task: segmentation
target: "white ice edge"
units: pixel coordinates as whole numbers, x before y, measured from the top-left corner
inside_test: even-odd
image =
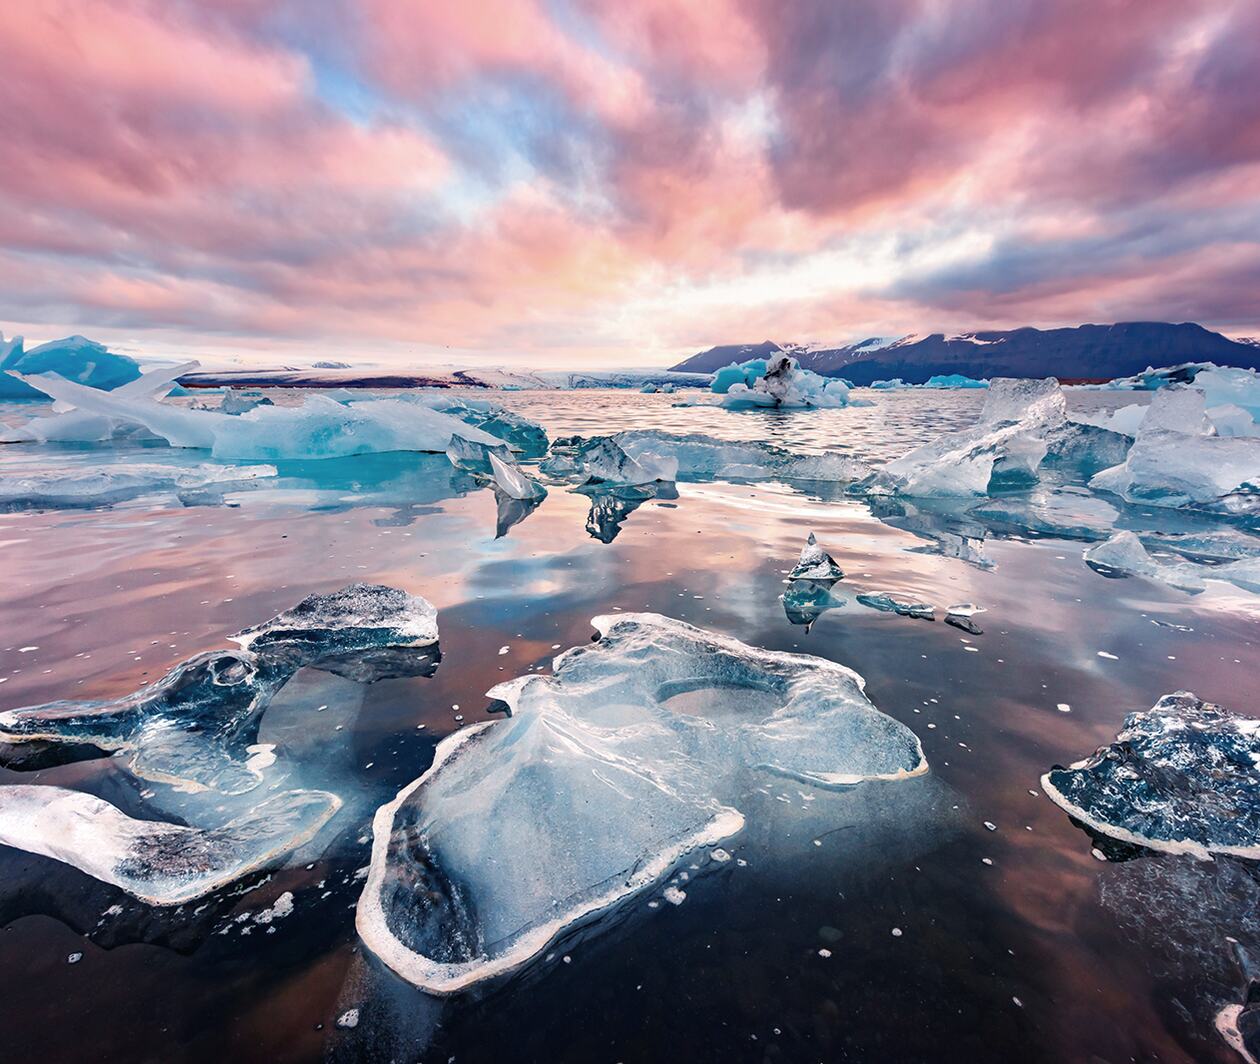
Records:
[[[1225,1042],[1241,1056],[1249,1064],[1258,1064],[1255,1057],[1248,1051],[1238,1026],[1238,1021],[1243,1011],[1243,1005],[1233,1004],[1225,1007],[1218,1012],[1214,1020],[1214,1026]]]
[[[356,929],[365,946],[400,977],[427,993],[442,996],[456,994],[478,983],[513,971],[537,955],[565,930],[659,881],[677,862],[694,849],[715,844],[734,835],[744,828],[744,817],[736,810],[723,807],[702,829],[641,865],[625,884],[587,901],[584,905],[521,935],[513,949],[501,956],[460,963],[437,962],[404,946],[390,931],[381,900],[394,818],[402,803],[432,775],[461,745],[499,721],[485,721],[450,735],[438,744],[432,764],[421,776],[401,790],[393,801],[379,808],[373,819],[373,844],[368,877],[356,911]]]
[[[1050,782],[1050,772],[1041,777],[1042,787],[1047,797],[1071,816],[1103,835],[1134,845],[1167,853],[1191,856],[1202,861],[1211,861],[1214,854],[1260,860],[1260,844],[1251,846],[1224,845],[1209,847],[1189,839],[1165,840],[1152,839],[1091,817],[1073,803]],[[1073,769],[1084,767],[1088,761],[1081,761],[1067,767]]]

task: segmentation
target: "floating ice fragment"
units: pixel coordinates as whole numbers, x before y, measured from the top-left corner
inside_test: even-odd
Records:
[[[1162,697],[1151,710],[1128,714],[1115,742],[1067,768],[1055,768],[1041,778],[1047,796],[1092,831],[1126,843],[1174,853],[1184,853],[1205,859],[1212,854],[1227,854],[1256,859],[1260,853],[1260,721],[1230,713],[1185,691]]]
[[[663,896],[666,901],[675,906],[681,905],[686,898],[686,892],[674,886],[667,886],[663,892]]]
[[[833,589],[835,581],[792,580],[782,597],[786,617],[791,624],[805,626],[807,631],[825,611],[845,606],[847,600],[844,596],[836,594]]]
[[[490,458],[495,455],[502,461],[509,463],[513,461],[510,448],[506,443],[488,444],[483,442],[471,441],[457,434],[452,436],[445,452],[451,464],[457,468],[489,475],[492,471]]]
[[[984,389],[990,386],[988,380],[978,380],[959,374],[932,375],[921,387],[928,389]]]
[[[432,672],[437,656],[436,612],[426,600],[386,586],[356,584],[327,595],[314,595],[262,625],[245,630],[233,638],[242,649],[206,652],[182,663],[158,681],[116,701],[57,702],[0,713],[0,743],[39,741],[84,744],[108,751],[127,751],[130,769],[141,778],[164,782],[192,791],[208,789],[227,794],[245,793],[258,785],[267,764],[249,751],[256,743],[260,719],[275,695],[299,669],[310,666],[362,683]]]
[[[654,614],[626,614],[595,618],[601,639],[557,656],[552,678],[535,673],[498,685],[487,695],[510,706],[509,718],[470,726],[442,741],[429,770],[376,813],[371,871],[356,913],[364,943],[400,976],[433,993],[452,993],[523,964],[568,927],[659,881],[686,853],[738,833],[745,819],[733,804],[743,799],[748,771],[767,772],[837,789],[872,780],[901,780],[928,770],[915,734],[871,706],[856,673],[824,659],[762,650]]]
[[[766,363],[756,360],[738,369],[746,378],[742,381],[730,381],[731,373],[722,370],[717,373],[711,386],[715,392],[724,392],[721,405],[730,409],[771,408],[794,409],[817,407],[843,407],[849,405],[849,387],[842,380],[825,378],[801,367],[795,358],[780,354]],[[760,362],[766,368],[749,380],[746,367],[750,369]]]
[[[57,787],[10,785],[0,787],[0,843],[61,861],[152,905],[175,905],[198,898],[270,864],[313,837],[342,804],[336,796],[322,791],[293,791],[269,797],[247,814],[217,828],[205,829],[132,818],[98,797]]]
[[[797,564],[788,576],[790,580],[835,581],[842,579],[844,575],[843,571],[830,555],[819,546],[814,533],[810,532]]]
[[[347,1029],[351,1029],[356,1028],[360,1020],[360,1009],[354,1007],[340,1015],[336,1021],[336,1025],[340,1028]]]
[[[276,467],[267,465],[246,466],[205,464],[183,466],[136,462],[89,466],[68,465],[54,470],[34,472],[0,472],[0,511],[36,508],[65,509],[107,506],[144,496],[172,492],[180,494],[224,489],[277,475]]]
[[[946,624],[967,632],[973,635],[983,635],[983,629],[969,616],[951,613],[946,614],[944,620]]]
[[[546,487],[524,474],[517,468],[504,462],[494,452],[488,455],[496,487],[508,498],[526,502],[537,502],[546,496]]]
[[[908,601],[893,597],[885,592],[860,594],[856,596],[858,602],[868,607],[884,612],[893,612],[899,615],[929,620],[935,620],[933,607],[929,604],[918,602]]]

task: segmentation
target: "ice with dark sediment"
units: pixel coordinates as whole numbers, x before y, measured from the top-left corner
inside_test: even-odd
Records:
[[[1089,482],[1091,489],[1113,493],[1129,501],[1168,507],[1186,507],[1229,514],[1248,515],[1260,514],[1260,437],[1209,435],[1213,428],[1206,416],[1204,394],[1195,387],[1179,386],[1158,390],[1123,461],[1096,473]]]
[[[1034,380],[997,378],[992,381],[977,425],[947,434],[891,462],[878,472],[868,489],[875,493],[915,496],[982,496],[996,490],[1028,487],[1038,481],[1043,465],[1092,473],[1122,459],[1130,441],[1125,436],[1091,425],[1068,421],[1063,394],[1056,379]]]
[[[511,708],[509,718],[468,728],[442,741],[429,770],[376,813],[370,873],[357,909],[357,927],[367,947],[403,978],[432,993],[453,993],[522,965],[567,928],[660,881],[683,855],[741,831],[750,776],[767,773],[826,788],[843,788],[874,780],[898,781],[927,771],[923,750],[910,729],[879,712],[865,697],[862,678],[843,666],[814,657],[755,649],[730,638],[654,614],[621,614],[594,619],[601,639],[557,656],[553,675],[530,674],[497,686],[488,693]]]
[[[1163,696],[1150,710],[1128,714],[1114,742],[1067,768],[1056,767],[1041,778],[1047,796],[1090,830],[1131,845],[1206,858],[1215,853],[1260,859],[1260,720],[1239,716],[1184,691]]]
[[[354,584],[330,594],[313,595],[269,621],[232,637],[240,649],[205,652],[175,667],[161,679],[122,699],[83,702],[63,701],[0,712],[0,745],[27,742],[74,744],[123,753],[134,775],[192,792],[206,790],[229,794],[246,793],[259,785],[265,768],[250,756],[264,711],[281,688],[302,668],[311,667],[362,683],[432,672],[437,658],[436,612],[426,600],[386,586]]]
[[[796,359],[787,355],[778,355],[768,361],[756,360],[734,368],[728,367],[715,374],[712,389],[722,395],[720,405],[730,409],[796,409],[845,407],[850,404],[849,386],[841,380],[823,377],[802,367]],[[735,375],[743,376],[744,380],[730,380]]]
[[[1203,564],[1180,556],[1168,559],[1152,555],[1136,533],[1126,530],[1114,534],[1109,539],[1086,550],[1082,557],[1092,568],[1101,569],[1104,573],[1141,576],[1190,592],[1204,591],[1210,579],[1228,582],[1245,590],[1260,593],[1260,553],[1217,564]]]
[[[245,814],[211,829],[131,817],[97,796],[52,786],[0,785],[0,844],[58,860],[154,906],[172,906],[197,899],[271,864],[314,837],[342,804],[335,795],[322,791],[298,790],[272,795]]]
[[[814,533],[810,532],[797,564],[789,574],[789,580],[830,581],[837,581],[843,578],[844,574],[842,569],[828,553],[818,544]]]
[[[107,506],[136,498],[158,494],[185,494],[223,491],[261,479],[274,478],[277,472],[274,466],[264,465],[240,466],[203,463],[190,466],[172,465],[149,462],[126,462],[97,465],[68,464],[52,470],[0,471],[0,510],[49,509],[74,509]]]

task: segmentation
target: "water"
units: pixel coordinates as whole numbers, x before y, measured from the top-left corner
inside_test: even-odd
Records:
[[[493,495],[466,488],[441,456],[383,455],[280,465],[280,480],[227,493],[225,506],[140,498],[105,510],[0,514],[0,707],[124,694],[310,594],[360,579],[403,587],[438,606],[443,659],[435,675],[362,685],[310,670],[299,673],[266,712],[259,741],[278,744],[293,781],[338,791],[346,806],[320,837],[279,870],[176,913],[151,910],[59,863],[0,849],[0,1008],[8,1060],[260,1060],[655,1061],[660,1060],[1237,1061],[1211,1022],[1222,1005],[1243,1000],[1225,935],[1257,943],[1260,885],[1246,865],[1162,857],[1100,862],[1093,841],[1038,792],[1040,774],[1112,740],[1124,715],[1181,688],[1245,714],[1258,704],[1256,597],[1217,583],[1196,597],[1139,579],[1107,580],[1081,561],[1082,543],[1005,528],[985,539],[982,565],[921,550],[934,542],[875,517],[867,504],[823,485],[679,483],[678,498],[645,501],[606,544],[585,531],[589,499],[555,486],[540,508],[496,540]],[[652,891],[563,940],[518,976],[453,1000],[426,998],[364,954],[353,927],[374,810],[427,768],[436,742],[459,727],[494,718],[485,690],[591,638],[590,617],[618,610],[654,610],[765,647],[830,657],[865,676],[870,700],[920,735],[932,771],[894,786],[866,785],[833,798],[821,815],[807,787],[780,779],[749,798],[749,832],[725,844],[735,861],[694,860],[681,906]],[[974,418],[984,396],[969,392],[881,393],[875,407],[780,415],[673,407],[679,397],[619,392],[510,393],[496,397],[560,435],[645,427],[769,441],[799,451],[835,448],[879,462]],[[35,757],[0,770],[0,783],[46,783],[94,792],[137,817],[179,812],[179,795],[134,779],[107,756],[57,764]],[[810,530],[845,569],[845,606],[824,612],[810,628],[789,624],[778,596]],[[937,605],[975,601],[984,635],[864,608],[853,598],[879,590]],[[80,448],[3,448],[3,466],[100,459]],[[116,459],[196,461],[158,447],[113,447]],[[1121,405],[1135,396],[1075,392],[1071,405]],[[288,891],[292,914],[258,920]],[[358,1008],[356,1027],[336,1022]]]

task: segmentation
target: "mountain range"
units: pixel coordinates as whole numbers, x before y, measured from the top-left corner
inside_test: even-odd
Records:
[[[1136,374],[1147,368],[1199,361],[1260,370],[1260,342],[1233,339],[1193,323],[1128,322],[1108,325],[1093,324],[1045,330],[1029,327],[1003,331],[983,331],[958,334],[933,333],[869,339],[843,346],[767,342],[743,345],[721,345],[702,351],[671,368],[678,371],[711,372],[731,363],[783,353],[796,357],[802,366],[826,376],[842,377],[858,386],[899,377],[907,383],[922,383],[935,374],[960,374],[974,378],[1055,376],[1064,381],[1102,381]]]

